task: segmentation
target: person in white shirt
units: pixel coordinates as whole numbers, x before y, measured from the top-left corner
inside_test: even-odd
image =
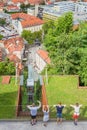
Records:
[[[30,110],[31,120],[32,118],[31,123],[32,125],[36,124],[36,121],[37,111],[41,106],[41,102],[40,101],[36,101],[40,104],[37,106],[36,107],[34,102],[32,105],[27,105],[27,108]]]
[[[80,107],[83,105],[79,105],[79,103],[74,104],[76,105],[69,105],[74,108],[74,115],[73,113],[74,124],[77,125],[77,122],[79,117],[80,111]]]
[[[44,126],[47,126],[47,122],[49,119],[49,106],[47,105],[44,106],[43,104],[43,110],[42,108],[43,114],[43,118]]]

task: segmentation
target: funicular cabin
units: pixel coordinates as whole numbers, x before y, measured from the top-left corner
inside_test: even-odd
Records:
[[[34,80],[32,78],[28,78],[27,81],[27,92],[28,98],[28,102],[33,102],[34,100]]]

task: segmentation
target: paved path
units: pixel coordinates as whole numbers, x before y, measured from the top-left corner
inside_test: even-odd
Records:
[[[26,121],[0,121],[0,130],[47,130],[45,129],[50,130],[87,130],[87,122],[86,121],[84,122],[78,122],[78,125],[76,126],[72,123],[74,122],[64,122],[61,124],[56,124],[56,122],[48,122],[48,126],[46,127],[43,126],[43,122],[39,122],[39,120],[36,125],[32,126],[31,126],[30,122]]]

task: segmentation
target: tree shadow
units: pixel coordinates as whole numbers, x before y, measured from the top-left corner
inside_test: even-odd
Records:
[[[63,119],[66,120],[72,120],[73,110],[73,108],[69,107],[65,107],[63,110]],[[56,107],[51,106],[50,109],[50,117],[52,118],[56,118],[57,116],[57,114]]]
[[[83,107],[81,109],[80,119],[87,119],[87,113],[86,115],[87,111],[87,106]]]
[[[69,107],[65,107],[64,110],[65,108],[65,112],[63,114],[64,119],[68,120],[72,120],[73,108]]]

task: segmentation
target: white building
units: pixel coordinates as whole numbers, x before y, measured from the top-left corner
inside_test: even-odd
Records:
[[[67,12],[72,12],[73,13],[74,21],[87,21],[87,2],[81,2],[67,1],[63,1],[59,2],[54,2],[54,3],[49,5],[41,6],[43,9],[43,18],[49,20],[51,19],[54,20],[61,16],[63,14]]]
[[[35,14],[35,8],[28,8],[27,10],[27,14],[32,15],[34,16]]]
[[[36,54],[36,65],[39,69],[39,73],[40,72],[45,68],[47,64],[50,64],[50,59],[48,55],[48,52],[47,52],[43,50],[38,50]]]
[[[87,13],[87,2],[77,2],[75,5],[75,12],[81,14]]]
[[[44,9],[43,13],[50,13],[56,15],[60,16],[58,15],[61,14],[65,12],[74,11],[75,9],[75,3],[72,1],[62,1],[60,2],[56,2],[50,5],[46,5],[41,7]]]
[[[42,26],[44,22],[42,22],[44,21],[34,16],[28,14],[22,13],[15,13],[17,14],[13,14],[11,15],[12,19],[12,25],[13,23],[15,30],[16,28],[18,32],[21,36],[22,31],[25,30],[30,30],[32,32],[38,31],[42,29]]]

